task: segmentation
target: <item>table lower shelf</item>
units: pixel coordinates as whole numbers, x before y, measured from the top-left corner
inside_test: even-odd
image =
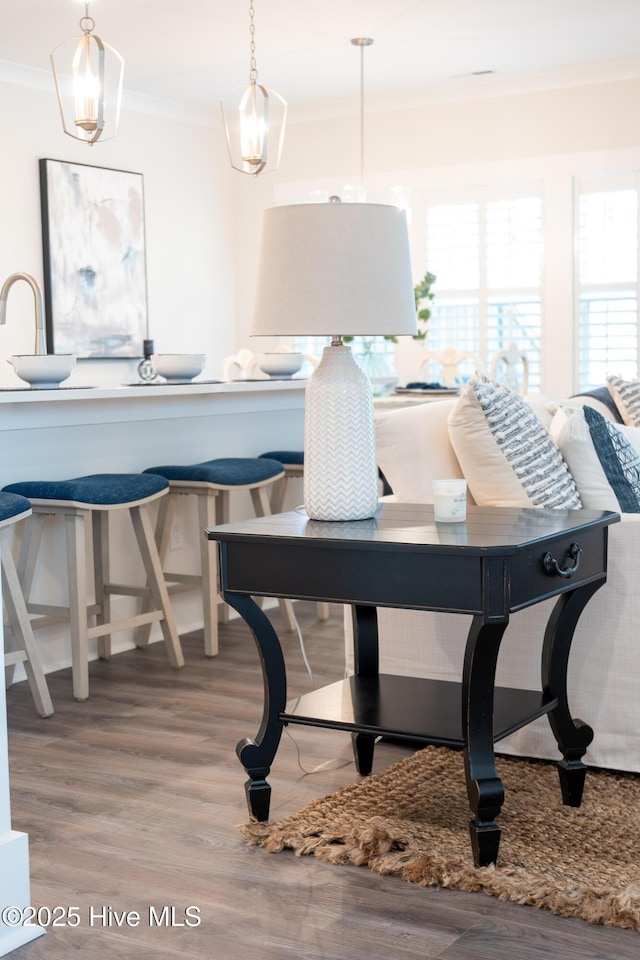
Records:
[[[311,692],[288,702],[279,718],[285,723],[294,723],[395,737],[460,748],[466,744],[462,729],[461,706],[462,684],[454,682],[414,678],[382,674],[374,678],[353,676]],[[500,687],[496,687],[494,694],[494,741],[498,741],[553,709],[558,704],[555,698],[545,698],[543,692]]]

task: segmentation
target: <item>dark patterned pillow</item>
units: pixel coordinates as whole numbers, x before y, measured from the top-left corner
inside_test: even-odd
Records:
[[[619,376],[609,375],[606,379],[608,389],[625,424],[629,426],[640,426],[640,381],[626,381]]]
[[[624,422],[619,410],[613,398],[612,393],[608,386],[602,386],[590,390],[586,390],[572,396],[572,399],[585,397],[595,399],[604,405],[610,412],[615,422],[622,424]]]
[[[640,512],[640,456],[625,436],[603,416],[586,405],[583,409],[585,421],[588,425],[593,445],[607,479],[615,494],[622,512],[631,513]]]

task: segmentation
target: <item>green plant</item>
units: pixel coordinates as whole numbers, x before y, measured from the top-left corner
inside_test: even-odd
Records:
[[[418,284],[414,286],[414,295],[418,327],[418,331],[413,337],[413,339],[422,341],[426,339],[428,321],[431,315],[430,303],[434,298],[434,294],[431,288],[435,282],[437,276],[427,271],[422,279]],[[397,337],[393,335],[388,335],[383,338],[393,343],[397,343]],[[347,343],[353,341],[354,336],[343,336],[343,341]]]
[[[430,302],[434,300],[434,294],[431,288],[435,282],[437,276],[427,271],[422,279],[414,288],[414,294],[417,314],[418,326],[418,332],[413,338],[417,340],[423,340],[426,338],[428,321],[431,316]],[[425,306],[420,307],[421,303],[425,303]],[[422,323],[422,329],[419,327]]]

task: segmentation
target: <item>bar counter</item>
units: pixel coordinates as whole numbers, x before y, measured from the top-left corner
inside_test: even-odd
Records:
[[[139,472],[154,465],[197,462],[222,457],[256,456],[270,449],[303,449],[305,380],[265,380],[132,386],[64,387],[53,389],[0,389],[0,486],[24,480],[63,479],[97,473]],[[63,531],[60,524],[42,548],[34,589],[34,600],[46,592],[49,602],[64,601],[66,584],[59,572],[65,569]],[[184,545],[171,552],[171,569],[188,572],[197,570],[200,532],[191,498],[180,498],[178,511],[183,523]],[[63,625],[39,630],[37,635],[46,672],[70,666],[69,640]],[[113,516],[113,553],[120,577],[140,577],[127,545],[130,532],[122,515]],[[174,608],[179,633],[202,627],[201,597],[196,591],[175,597]],[[244,490],[231,495],[232,520],[253,516],[250,497]],[[293,481],[288,492],[287,508],[302,501],[301,481]],[[114,636],[114,652],[132,647],[132,638],[125,633]],[[114,603],[132,604],[129,598],[114,598]],[[153,639],[161,637],[154,626]]]
[[[271,380],[127,386],[74,387],[51,389],[0,388],[0,430],[3,454],[0,465],[0,485],[27,479],[58,479],[96,472],[134,472],[158,463],[187,462],[232,456],[254,456],[270,448],[302,448],[305,380],[275,381]]]

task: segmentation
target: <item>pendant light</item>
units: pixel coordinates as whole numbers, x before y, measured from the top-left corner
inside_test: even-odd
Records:
[[[79,23],[83,35],[70,38],[54,48],[50,57],[64,132],[69,136],[92,146],[98,139],[111,140],[117,135],[120,115],[124,66],[124,60],[116,50],[93,33],[95,22],[89,14],[89,5],[87,1],[84,14]],[[116,99],[109,125],[112,131],[109,137],[102,137],[107,123],[105,117],[105,100],[107,84],[116,89]],[[64,77],[71,73],[72,86],[68,96]]]
[[[221,100],[221,106],[231,165],[240,172],[256,176],[269,166],[268,173],[276,170],[279,165],[284,137],[287,103],[279,94],[257,82],[258,76],[255,53],[254,0],[250,0],[249,6],[250,26],[250,63],[248,87],[236,87]]]

